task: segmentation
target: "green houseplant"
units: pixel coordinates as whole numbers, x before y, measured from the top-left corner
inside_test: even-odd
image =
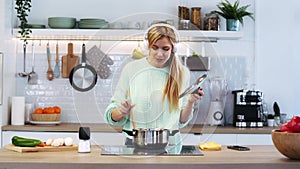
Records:
[[[243,19],[243,18],[247,16],[254,20],[254,18],[253,13],[247,11],[247,9],[250,5],[241,6],[240,8],[239,0],[236,1],[232,4],[227,0],[224,1],[219,3],[217,6],[219,10],[220,11],[215,10],[211,12],[219,15],[225,18],[226,20],[227,26],[227,30],[232,31],[238,31],[239,29],[239,23],[244,24]]]
[[[27,43],[27,39],[30,38],[30,33],[32,32],[30,28],[29,27],[27,19],[29,13],[31,8],[31,0],[15,0],[15,9],[17,13],[17,18],[19,19],[20,23],[19,28],[21,29],[17,32],[20,33],[22,40],[23,38],[24,43]]]

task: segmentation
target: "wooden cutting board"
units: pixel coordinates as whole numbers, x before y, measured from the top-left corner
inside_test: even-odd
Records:
[[[15,146],[12,144],[7,144],[9,145],[5,145],[4,148],[10,150],[23,153],[26,152],[51,152],[68,151],[73,151],[78,150],[78,145],[68,146],[62,146],[56,147],[52,146],[38,147],[23,147]]]
[[[68,53],[66,55],[62,56],[62,77],[64,78],[68,78],[71,71],[75,66],[79,64],[79,56],[75,55],[74,56],[73,49],[73,43],[68,43]]]

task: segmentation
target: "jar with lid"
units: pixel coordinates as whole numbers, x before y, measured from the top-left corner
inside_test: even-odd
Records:
[[[189,15],[189,8],[184,6],[178,6],[178,14],[179,20],[189,20],[190,16]]]
[[[219,29],[219,18],[217,14],[207,13],[204,18],[204,30],[209,30],[218,31]]]
[[[194,7],[190,9],[192,10],[191,13],[191,20],[192,24],[200,30],[201,28],[201,7]]]

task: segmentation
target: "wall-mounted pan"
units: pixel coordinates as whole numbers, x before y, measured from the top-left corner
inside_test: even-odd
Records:
[[[74,67],[70,73],[69,78],[70,83],[73,88],[79,91],[83,92],[91,90],[96,84],[97,82],[97,74],[94,68],[90,65],[86,63],[86,57],[85,48],[85,44],[83,44],[82,47],[82,58],[81,64],[78,65]]]

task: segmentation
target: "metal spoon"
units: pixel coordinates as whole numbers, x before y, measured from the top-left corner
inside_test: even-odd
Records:
[[[23,70],[24,68],[23,72],[17,74],[21,77],[27,77],[28,75],[28,74],[25,69],[26,69],[26,63],[25,65],[26,61],[26,44],[23,44],[23,53],[24,57],[23,66]]]
[[[47,75],[47,79],[51,81],[52,80],[54,79],[54,73],[51,67],[50,60],[51,58],[49,46],[49,43],[47,43],[47,56],[48,60],[47,58],[48,62],[48,66]]]
[[[34,85],[37,84],[38,75],[37,74],[34,70],[35,58],[35,50],[34,43],[32,43],[32,71],[29,73],[28,78],[28,84]]]

